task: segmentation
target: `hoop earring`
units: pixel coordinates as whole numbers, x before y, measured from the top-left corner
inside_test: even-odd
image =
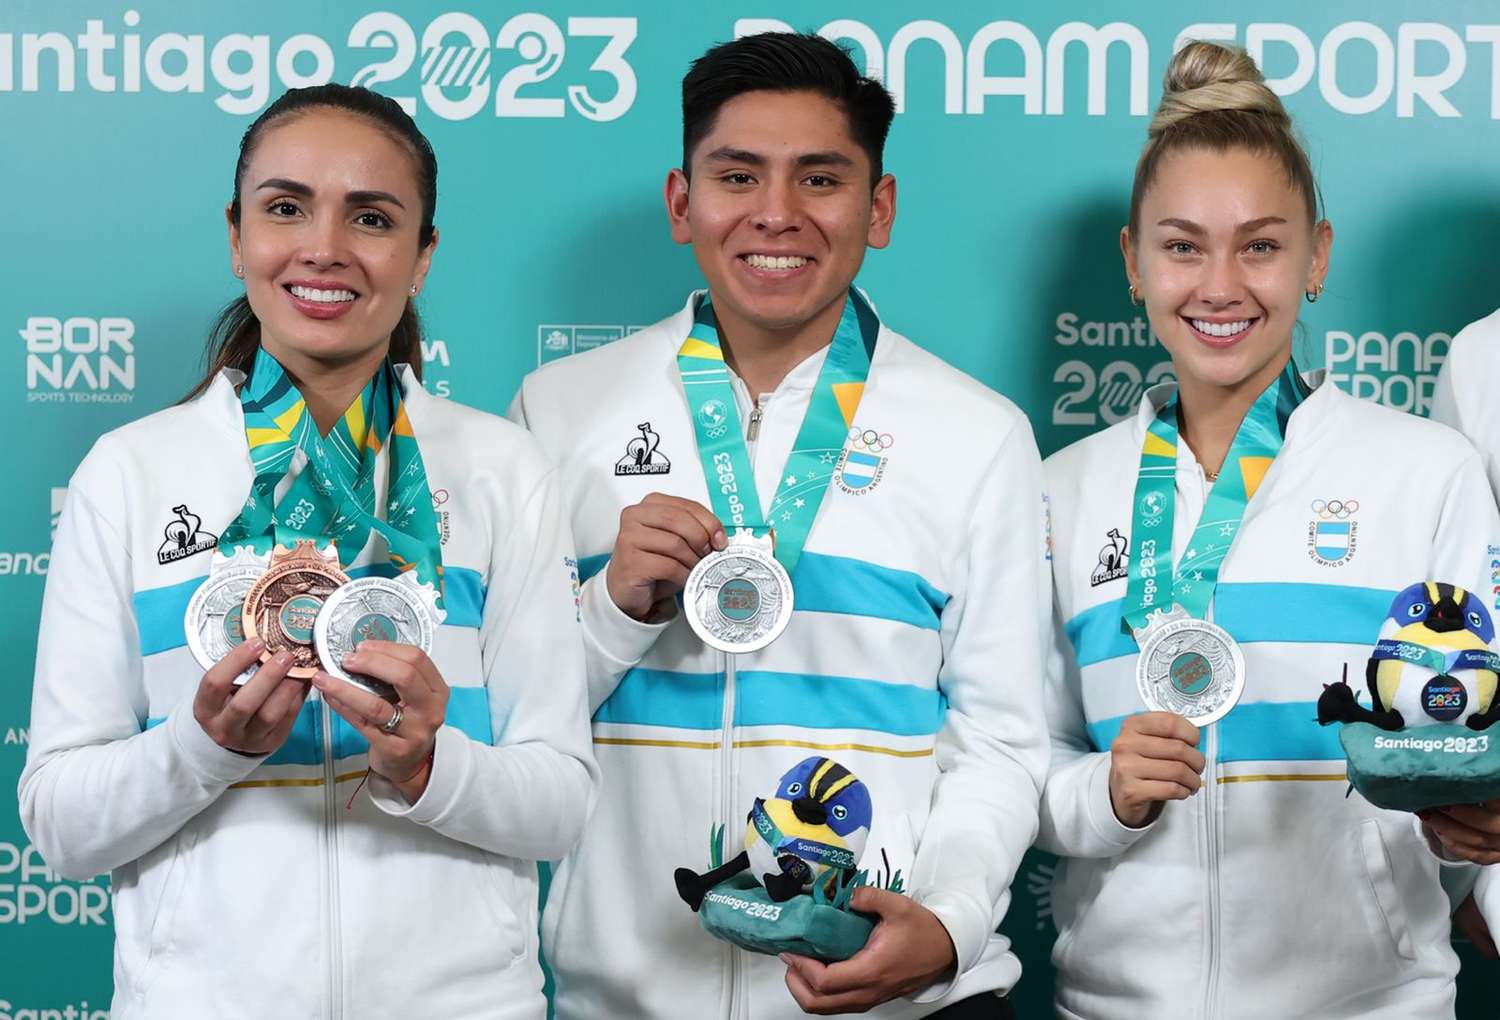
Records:
[[[1317,283],[1310,289],[1305,292],[1306,300],[1310,303],[1314,303],[1318,301],[1323,290],[1323,284]]]
[[[234,275],[239,278],[243,278],[245,270],[244,264],[237,264],[234,268]]]
[[[410,295],[414,297],[418,294],[418,289],[417,285],[413,284],[409,290]]]
[[[1131,304],[1138,307],[1142,306],[1144,302],[1142,297],[1137,290],[1134,284],[1130,284],[1128,290]]]

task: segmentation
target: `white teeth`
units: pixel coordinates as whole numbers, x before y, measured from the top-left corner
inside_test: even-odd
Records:
[[[1233,336],[1248,329],[1251,324],[1251,320],[1243,320],[1225,323],[1214,323],[1192,318],[1190,321],[1194,328],[1208,335],[1221,338]]]
[[[755,268],[774,270],[780,270],[800,268],[810,260],[804,257],[792,256],[772,256],[757,254],[746,255],[746,260],[749,265]]]
[[[332,303],[353,301],[356,296],[354,292],[347,290],[326,290],[309,288],[296,285],[288,287],[292,294],[300,299],[320,303]]]

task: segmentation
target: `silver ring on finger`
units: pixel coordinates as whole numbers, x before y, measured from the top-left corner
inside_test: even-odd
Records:
[[[381,727],[382,732],[389,734],[394,734],[401,723],[404,714],[402,708],[398,703],[394,708],[390,717]]]

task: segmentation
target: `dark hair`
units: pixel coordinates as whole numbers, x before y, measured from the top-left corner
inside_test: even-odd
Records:
[[[257,117],[242,136],[234,176],[230,218],[237,227],[241,219],[240,191],[246,169],[265,131],[278,123],[317,109],[332,109],[362,116],[412,150],[422,207],[419,244],[424,249],[433,239],[437,172],[436,158],[430,143],[396,101],[363,87],[330,84],[288,90]],[[205,391],[223,368],[234,368],[249,374],[260,342],[260,324],[244,295],[230,302],[215,319],[205,350],[206,373],[183,400],[190,399]],[[409,299],[389,341],[392,360],[409,363],[419,380],[422,372],[421,323],[414,305]]]
[[[683,172],[690,175],[690,161],[694,149],[713,128],[719,109],[732,98],[751,91],[795,92],[810,91],[830,99],[846,114],[851,135],[871,160],[871,186],[881,178],[883,149],[895,112],[893,98],[880,82],[860,74],[846,50],[816,34],[765,33],[749,36],[715,46],[693,62],[682,84],[683,136]]]
[[[1302,196],[1311,226],[1317,224],[1320,195],[1308,155],[1294,132],[1291,119],[1277,94],[1271,91],[1253,60],[1243,51],[1211,42],[1195,41],[1175,53],[1164,75],[1162,98],[1148,130],[1148,140],[1136,167],[1128,221],[1132,243],[1138,235],[1140,207],[1165,155],[1180,149],[1202,149],[1217,153],[1237,147],[1268,155],[1279,163],[1292,187]]]

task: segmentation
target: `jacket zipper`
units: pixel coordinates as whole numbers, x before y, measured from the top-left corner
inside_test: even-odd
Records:
[[[725,828],[726,854],[733,843],[727,842],[739,832],[737,806],[734,802],[735,786],[733,779],[733,725],[736,689],[736,656],[725,652],[725,687],[721,725],[721,749],[722,771],[720,817]],[[730,945],[728,961],[728,984],[729,992],[727,1018],[733,1020],[742,1014],[741,1003],[739,954],[743,951]],[[755,486],[754,468],[760,427],[764,415],[763,404],[768,395],[763,395],[755,400],[748,419],[746,432],[747,454],[751,468],[750,486]]]
[[[1218,1015],[1217,1003],[1220,957],[1220,877],[1219,838],[1216,807],[1218,722],[1208,725],[1204,735],[1203,750],[1206,764],[1203,776],[1203,810],[1205,821],[1205,845],[1207,864],[1207,915],[1205,919],[1208,962],[1205,978],[1203,1020],[1211,1020]],[[1206,507],[1209,485],[1206,474],[1199,464],[1198,497],[1200,517]],[[1210,608],[1209,619],[1214,614]]]
[[[341,909],[339,895],[338,841],[338,817],[335,762],[332,733],[333,716],[326,702],[322,702],[325,806],[325,879],[328,890],[329,916],[329,964],[327,969],[329,1013],[330,1020],[342,1020],[341,981]]]

